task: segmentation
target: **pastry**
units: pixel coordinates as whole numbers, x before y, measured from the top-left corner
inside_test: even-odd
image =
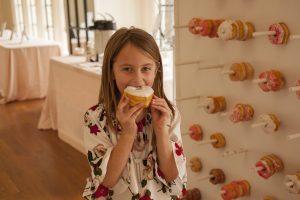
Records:
[[[194,157],[190,159],[189,164],[190,162],[190,167],[193,172],[200,172],[202,168],[202,164],[199,158],[198,157]]]
[[[213,20],[206,19],[205,20],[201,20],[199,24],[199,25],[201,28],[200,32],[198,33],[202,36],[207,36],[211,33],[213,24],[212,21]]]
[[[236,24],[233,20],[225,20],[219,25],[218,29],[217,34],[218,32],[218,37],[223,40],[231,40],[236,38],[237,34],[237,28],[238,28]]]
[[[232,122],[236,123],[242,121],[248,121],[253,119],[254,114],[254,110],[251,105],[247,104],[236,104],[231,110],[229,118]]]
[[[300,179],[299,174],[297,177],[297,175],[299,172],[295,174],[289,174],[285,176],[284,183],[285,186],[288,191],[289,192],[295,194],[300,194]]]
[[[203,132],[201,126],[198,124],[192,124],[189,128],[189,134],[192,139],[196,141],[198,141],[202,140],[203,136]]]
[[[280,120],[276,115],[272,114],[262,114],[259,116],[259,120],[266,123],[265,127],[264,125],[263,127],[264,131],[270,133],[278,131],[280,124]]]
[[[225,147],[226,143],[225,136],[224,138],[223,134],[219,133],[215,133],[211,135],[210,138],[210,139],[215,140],[217,140],[211,144],[214,146],[212,147],[219,148]]]
[[[215,98],[211,97],[207,97],[204,99],[204,103],[205,107],[204,108],[207,113],[212,114],[217,112],[218,110],[218,104]]]
[[[283,170],[284,166],[283,162],[282,161],[278,156],[274,154],[270,154],[263,157],[256,163],[256,167],[260,168],[257,171],[258,175],[266,179],[267,179],[274,175],[274,174],[279,172]]]
[[[248,30],[247,34],[247,38],[245,39],[249,39],[253,38],[253,32],[255,32],[255,28],[253,24],[254,23],[249,22],[245,22],[245,23],[247,27],[247,32]]]
[[[285,81],[283,75],[280,71],[276,70],[268,70],[270,71],[265,71],[259,74],[259,78],[261,79],[265,79],[265,81],[258,84],[261,89],[266,92],[273,91],[277,91],[283,88],[285,84]]]
[[[247,75],[246,79],[248,80],[253,78],[254,74],[254,69],[250,63],[245,62],[241,63],[246,66]]]
[[[218,36],[217,32],[220,25],[224,20],[220,19],[216,19],[218,20],[212,20],[212,24],[213,24],[210,34],[208,35],[211,39],[212,38],[218,37]]]
[[[194,188],[192,189],[188,189],[186,194],[183,198],[182,200],[201,200],[201,193],[199,189],[198,188]]]
[[[286,24],[282,22],[278,23],[275,23],[270,25],[269,27],[269,31],[273,31],[276,33],[273,35],[269,35],[269,40],[270,40],[272,44],[287,44],[290,34],[290,32]]]
[[[246,180],[242,180],[240,181],[233,181],[223,186],[222,185],[221,191],[221,195],[223,199],[224,200],[230,200],[235,199],[241,197],[243,197],[250,194],[250,183]]]
[[[189,30],[192,34],[199,34],[201,30],[200,26],[199,25],[201,21],[201,19],[199,18],[192,18],[189,22],[188,26]]]
[[[243,22],[239,20],[235,20],[235,22],[237,25],[238,29],[237,34],[238,32],[237,37],[236,39],[239,40],[243,40],[245,33],[244,23]]]
[[[217,108],[218,106],[218,112],[221,112],[225,110],[227,105],[226,102],[225,97],[223,96],[218,96],[214,97],[218,105]]]
[[[226,101],[224,96],[220,96],[212,97],[214,96],[209,96],[205,98],[204,97],[203,102],[204,108],[207,113],[211,114],[223,111],[226,109]]]
[[[212,184],[220,184],[225,182],[225,175],[223,171],[223,170],[216,168],[218,169],[211,169],[209,173],[209,174],[213,176],[214,177],[212,177],[209,179]]]
[[[247,69],[246,65],[244,65],[240,63],[233,63],[230,68],[230,70],[234,72],[233,74],[229,74],[230,79],[233,81],[241,81],[246,80],[247,76]]]
[[[146,108],[150,105],[154,92],[152,88],[148,86],[139,87],[127,86],[124,91],[124,95],[127,96],[130,100],[129,104],[131,105],[129,106],[133,106],[140,103],[144,103],[144,107]]]

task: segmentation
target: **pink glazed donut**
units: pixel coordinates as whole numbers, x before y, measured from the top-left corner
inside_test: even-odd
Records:
[[[199,18],[192,18],[189,22],[188,26],[189,30],[192,34],[199,34],[201,29],[199,25],[199,24],[201,21],[201,19]]]
[[[285,81],[283,76],[281,72],[277,70],[272,70],[268,71],[265,71],[259,74],[259,78],[262,79],[266,79],[266,81],[258,84],[261,89],[266,92],[273,91],[277,91],[283,88],[285,84]]]
[[[270,73],[269,71],[265,71],[259,74],[259,79],[266,79],[266,81],[258,84],[261,89],[265,92],[269,92],[270,91],[270,87],[269,89],[267,82],[268,84],[268,78]]]
[[[213,20],[206,19],[204,20],[202,20],[199,25],[201,28],[200,32],[199,34],[203,36],[207,36],[211,33],[213,24],[212,21]]]
[[[286,24],[282,22],[280,23],[275,23],[271,25],[270,24],[269,31],[275,31],[275,35],[269,35],[269,40],[274,44],[284,44],[288,43],[290,32]]]
[[[236,123],[242,121],[243,121],[244,116],[245,114],[245,110],[243,104],[236,104],[232,109],[230,113],[229,119],[234,123]]]

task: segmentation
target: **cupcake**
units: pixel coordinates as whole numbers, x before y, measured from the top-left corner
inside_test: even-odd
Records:
[[[127,96],[130,100],[130,106],[133,106],[140,103],[143,103],[145,108],[149,107],[151,101],[154,93],[153,89],[151,87],[147,86],[137,87],[130,86],[126,87],[124,91],[124,95]]]

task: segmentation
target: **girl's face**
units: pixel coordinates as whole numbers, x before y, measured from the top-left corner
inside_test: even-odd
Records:
[[[124,89],[128,86],[132,86],[136,87],[143,86],[148,86],[152,87],[153,85],[157,70],[157,67],[153,59],[143,50],[136,47],[130,43],[126,43],[117,56],[113,64],[113,72],[115,81],[117,86],[120,93],[123,94]]]

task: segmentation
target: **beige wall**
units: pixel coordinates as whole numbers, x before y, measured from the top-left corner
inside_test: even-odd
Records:
[[[10,0],[0,0],[0,24],[4,23],[2,22],[7,22],[7,23],[6,27],[8,28],[12,28],[13,24],[13,16],[11,11],[11,7],[12,1]]]
[[[110,14],[115,17],[117,24],[117,28],[135,26],[144,29],[149,32],[152,32],[154,22],[155,18],[155,8],[153,5],[153,0],[125,0],[127,1],[121,0],[97,0],[94,2],[95,8],[95,13],[99,12],[104,13],[106,12]],[[101,19],[101,15],[97,14],[95,19]]]
[[[184,150],[188,160],[195,156],[200,157],[203,167],[201,172],[194,172],[188,167],[188,188],[198,187],[201,191],[203,199],[220,199],[220,186],[215,186],[207,181],[200,181],[196,178],[208,175],[212,168],[220,168],[225,172],[226,182],[243,179],[249,180],[251,187],[251,196],[240,198],[242,200],[262,200],[264,196],[272,196],[278,200],[300,200],[299,195],[289,193],[284,184],[285,175],[294,173],[300,170],[300,161],[299,157],[300,147],[300,138],[289,141],[286,137],[291,134],[300,133],[300,102],[295,93],[289,92],[288,88],[294,86],[296,80],[300,79],[299,40],[289,40],[288,44],[282,45],[273,45],[267,36],[255,37],[246,41],[230,40],[226,41],[216,38],[203,37],[191,34],[188,29],[176,29],[175,49],[176,99],[195,96],[225,96],[227,106],[227,114],[238,103],[244,103],[252,105],[255,111],[254,120],[247,122],[233,123],[226,117],[219,113],[213,114],[207,114],[205,110],[199,107],[202,98],[176,102],[181,114],[181,120],[182,133],[187,132],[190,125],[199,122],[203,129],[203,140],[209,139],[211,134],[215,132],[220,132],[224,134],[226,141],[226,146],[222,149],[216,149],[211,145],[200,145],[188,136],[183,137]],[[201,17],[201,19],[225,19],[247,21],[253,22],[256,31],[267,31],[270,25],[274,23],[283,22],[287,24],[291,34],[299,34],[300,0],[266,0],[236,1],[204,0],[179,1],[175,1],[175,25],[186,25],[194,17]],[[258,85],[249,80],[243,81],[231,81],[229,75],[221,73],[223,69],[198,70],[202,67],[224,64],[224,70],[229,70],[232,63],[250,62],[255,71],[253,79],[257,79],[262,72],[273,69],[279,70],[284,76],[286,84],[282,90],[275,92],[263,92]],[[269,153],[273,153],[279,156],[284,162],[284,170],[265,180],[258,175],[255,170],[255,165],[258,160]],[[277,132],[268,134],[264,132],[263,127],[252,128],[251,124],[261,122],[259,116],[264,113],[274,113],[280,118],[282,125]],[[248,152],[226,157],[222,155],[227,151],[239,150],[239,148],[247,148]],[[199,61],[198,63],[182,65],[177,64],[192,61]]]

